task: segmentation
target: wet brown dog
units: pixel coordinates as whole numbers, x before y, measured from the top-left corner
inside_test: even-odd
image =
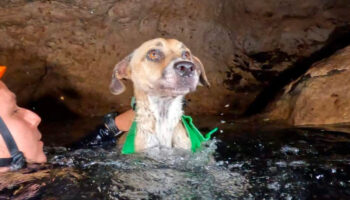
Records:
[[[116,95],[121,93],[126,89],[120,79],[129,79],[133,82],[134,88],[134,94],[137,106],[135,119],[137,123],[135,142],[135,151],[139,152],[152,147],[163,146],[171,148],[191,149],[191,142],[181,121],[181,116],[183,115],[182,104],[184,96],[188,93],[195,91],[198,84],[209,86],[209,84],[202,64],[198,58],[192,55],[190,50],[184,44],[177,40],[173,39],[169,39],[157,38],[144,43],[115,66],[110,87],[111,92]],[[121,145],[125,140],[125,133],[123,138],[119,140]]]

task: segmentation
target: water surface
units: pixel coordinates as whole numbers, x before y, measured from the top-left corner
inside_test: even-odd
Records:
[[[276,124],[259,124],[251,122],[240,122],[218,117],[194,117],[196,123],[204,132],[214,127],[219,127],[219,132],[215,134],[216,139],[208,142],[200,152],[194,154],[179,150],[153,149],[148,154],[121,155],[119,150],[115,148],[103,149],[81,149],[73,151],[63,147],[52,147],[80,138],[82,130],[88,129],[83,126],[74,126],[80,122],[71,123],[66,128],[52,129],[50,138],[57,138],[52,141],[45,141],[52,146],[45,148],[48,154],[50,165],[42,167],[26,174],[45,172],[45,176],[35,179],[29,179],[23,183],[2,190],[0,197],[9,198],[25,194],[33,199],[350,199],[350,129],[348,125],[323,127],[289,127]]]

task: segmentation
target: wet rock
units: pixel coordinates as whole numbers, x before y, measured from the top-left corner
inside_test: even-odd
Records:
[[[283,94],[273,103],[267,109],[269,113],[268,115],[270,119],[280,119],[287,120],[294,125],[310,125],[325,124],[346,123],[350,122],[350,67],[350,46],[344,49],[339,51],[334,55],[315,64],[302,76],[285,87]]]
[[[329,35],[337,27],[350,23],[349,6],[348,1],[298,0],[278,0],[256,1],[252,0],[224,1],[203,0],[199,3],[195,0],[164,1],[156,0],[141,1],[137,0],[69,0],[53,0],[49,1],[33,0],[1,0],[0,5],[0,64],[10,66],[4,80],[16,94],[22,105],[49,94],[58,98],[64,96],[64,103],[73,111],[82,115],[101,115],[113,110],[128,110],[132,91],[131,83],[127,84],[127,92],[119,96],[111,95],[108,88],[112,70],[115,64],[144,41],[157,37],[176,38],[184,42],[204,63],[209,81],[213,84],[210,89],[200,87],[197,92],[188,96],[189,102],[186,112],[199,114],[220,113],[225,104],[230,103],[231,107],[226,112],[239,115],[245,112],[248,107],[271,80],[290,67],[298,58],[308,56],[323,46]],[[77,94],[71,96],[72,91]]]

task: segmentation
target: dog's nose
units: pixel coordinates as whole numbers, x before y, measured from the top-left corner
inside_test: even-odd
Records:
[[[175,70],[177,73],[178,74],[183,77],[188,76],[192,76],[194,74],[195,66],[192,62],[184,61],[179,61],[181,62],[176,62],[174,65]]]

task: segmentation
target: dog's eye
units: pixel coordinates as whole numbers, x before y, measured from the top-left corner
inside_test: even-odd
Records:
[[[185,59],[190,59],[190,52],[186,51],[185,50],[182,54],[182,58]]]
[[[152,61],[157,61],[161,60],[163,56],[162,52],[156,49],[152,49],[154,50],[150,50],[147,54],[147,58]]]

